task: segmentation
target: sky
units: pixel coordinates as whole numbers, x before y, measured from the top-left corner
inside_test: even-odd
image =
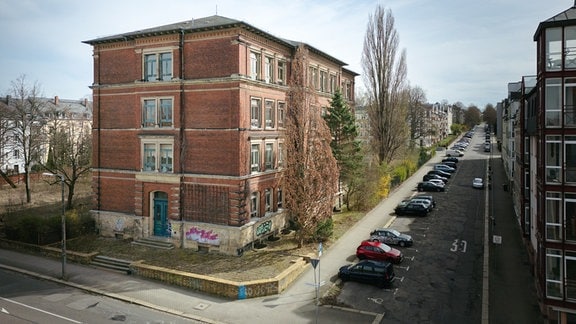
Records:
[[[13,82],[23,75],[28,84],[37,83],[44,97],[58,96],[63,99],[91,98],[93,71],[92,47],[81,41],[215,15],[222,16],[242,21],[278,37],[306,43],[348,64],[346,68],[361,75],[356,78],[357,92],[363,89],[361,57],[366,29],[369,19],[379,5],[391,10],[399,37],[399,48],[406,50],[408,77],[411,86],[417,86],[424,90],[428,102],[462,103],[466,106],[475,105],[483,110],[487,103],[495,105],[507,97],[507,84],[536,73],[536,44],[533,37],[539,23],[573,6],[574,0],[375,0],[170,0],[159,1],[139,0],[107,0],[89,1],[67,0],[0,0],[0,96],[10,95]]]

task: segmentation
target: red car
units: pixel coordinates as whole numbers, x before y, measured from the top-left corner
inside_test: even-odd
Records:
[[[398,264],[402,262],[403,258],[402,252],[383,243],[377,241],[373,241],[365,240],[358,246],[356,254],[360,260],[365,259],[377,260],[382,261],[386,261]]]

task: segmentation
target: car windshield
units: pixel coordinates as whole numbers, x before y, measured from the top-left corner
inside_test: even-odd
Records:
[[[380,243],[382,244],[379,244],[379,247],[385,252],[389,252],[391,249],[392,248],[385,244]]]
[[[399,236],[400,234],[397,230],[391,229],[388,231],[396,236]]]

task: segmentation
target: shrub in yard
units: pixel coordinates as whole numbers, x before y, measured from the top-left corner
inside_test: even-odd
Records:
[[[333,233],[334,228],[334,224],[332,218],[327,218],[326,220],[322,221],[317,225],[315,235],[315,239],[318,241],[324,241],[331,237]]]

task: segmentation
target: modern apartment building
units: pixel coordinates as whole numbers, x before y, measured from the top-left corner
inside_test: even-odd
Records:
[[[282,174],[285,163],[283,145],[284,119],[288,110],[287,99],[292,61],[298,46],[303,45],[308,51],[307,81],[317,95],[316,107],[327,107],[335,91],[339,90],[352,107],[354,100],[354,79],[357,74],[345,68],[345,63],[309,45],[280,38],[244,22],[220,16],[211,16],[197,19],[85,41],[93,47],[94,65],[93,173],[94,215],[102,235],[166,240],[182,248],[237,254],[288,227],[287,213],[283,201]]]

